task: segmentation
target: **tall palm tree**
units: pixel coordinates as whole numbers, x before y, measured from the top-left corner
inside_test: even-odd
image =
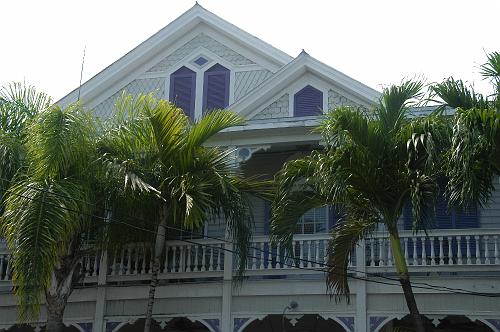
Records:
[[[482,76],[492,83],[493,93],[487,96],[475,92],[472,86],[466,85],[463,81],[450,78],[441,83],[431,86],[432,92],[440,98],[439,102],[444,106],[456,109],[453,126],[453,138],[448,167],[448,175],[450,179],[447,190],[450,197],[450,204],[464,206],[479,204],[483,205],[487,203],[494,189],[493,184],[494,177],[500,175],[500,52],[493,52],[487,55],[487,62],[480,66]]]
[[[151,194],[148,199],[153,201],[153,207],[147,207],[157,215],[152,217],[155,231],[153,262],[144,331],[149,332],[161,258],[164,250],[167,228],[176,225],[180,228],[191,230],[199,229],[211,216],[218,215],[222,216],[237,245],[240,273],[246,265],[246,255],[252,232],[252,217],[248,195],[266,195],[267,183],[243,178],[235,164],[232,151],[215,147],[204,147],[207,141],[222,130],[226,128],[243,124],[243,119],[229,111],[220,110],[204,115],[199,121],[192,123],[183,111],[168,101],[157,100],[150,95],[143,95],[136,98],[124,96],[117,103],[117,112],[107,127],[110,148],[102,147],[107,150],[106,157],[111,168],[130,172],[134,174],[130,179],[130,186]]]
[[[422,96],[421,90],[423,86],[422,82],[406,81],[399,86],[392,86],[384,90],[379,102],[372,111],[343,107],[331,111],[326,115],[318,129],[326,145],[324,150],[316,151],[306,157],[286,163],[276,177],[278,189],[273,205],[271,228],[272,239],[291,249],[295,225],[300,216],[309,209],[329,204],[335,205],[342,215],[332,233],[332,238],[329,244],[328,257],[327,283],[329,291],[339,296],[345,295],[349,300],[349,289],[347,277],[349,257],[357,243],[381,227],[388,230],[395,265],[409,311],[419,332],[424,332],[424,325],[413,293],[406,261],[401,246],[397,224],[405,205],[411,201],[413,214],[413,229],[424,229],[431,219],[432,206],[438,193],[437,179],[441,173],[442,153],[446,148],[449,140],[450,130],[444,119],[438,116],[412,117],[411,109]]]
[[[63,315],[67,299],[71,293],[73,282],[79,278],[80,260],[83,254],[82,242],[83,234],[88,233],[91,226],[91,221],[88,215],[92,208],[91,202],[96,202],[93,185],[95,176],[94,169],[96,157],[96,129],[92,117],[77,104],[62,109],[56,105],[37,113],[25,131],[29,133],[29,139],[24,140],[22,147],[25,155],[23,164],[16,170],[11,186],[5,194],[5,204],[0,226],[1,231],[7,240],[8,247],[12,254],[13,281],[19,302],[18,313],[21,321],[38,320],[40,305],[45,297],[47,313],[47,331],[60,331],[63,327]]]

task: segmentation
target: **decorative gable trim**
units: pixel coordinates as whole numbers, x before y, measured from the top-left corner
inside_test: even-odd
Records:
[[[280,95],[287,92],[286,89],[291,86],[297,86],[297,81],[301,79],[304,75],[309,75],[310,79],[324,87],[323,91],[324,109],[328,108],[328,93],[329,89],[333,89],[337,92],[360,106],[367,107],[371,106],[380,96],[379,92],[361,83],[309,56],[306,52],[302,52],[298,57],[278,71],[271,77],[258,86],[250,93],[235,103],[229,106],[230,109],[241,114],[247,118],[250,118],[261,111],[263,107],[263,102],[267,102],[275,96]],[[290,92],[294,94],[305,86],[295,87],[295,91]],[[330,87],[326,88],[327,83]]]
[[[95,104],[94,99],[99,98],[103,100],[102,94],[117,85],[124,86],[150,68],[144,68],[144,64],[150,63],[152,59],[157,59],[164,49],[174,44],[201,25],[205,26],[207,31],[210,30],[226,37],[227,40],[232,40],[231,44],[239,45],[255,56],[259,57],[275,70],[292,60],[290,56],[242,30],[196,4],[182,15],[142,43],[112,64],[90,79],[81,86],[81,99],[89,105]],[[76,101],[78,93],[78,87],[56,103],[64,107],[72,102]],[[221,40],[217,40],[227,46],[232,47]],[[131,77],[127,82],[127,77]]]

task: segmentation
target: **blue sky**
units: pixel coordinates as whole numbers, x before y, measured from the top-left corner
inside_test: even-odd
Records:
[[[404,77],[423,75],[430,81],[439,81],[451,75],[474,82],[477,89],[486,93],[489,87],[478,74],[478,66],[485,60],[485,51],[500,51],[500,1],[477,0],[473,1],[426,0],[412,1],[315,1],[281,1],[199,0],[202,6],[241,28],[293,56],[298,55],[303,48],[313,56],[352,77],[378,90],[387,85],[398,82]],[[15,80],[23,80],[59,99],[78,85],[83,48],[87,47],[83,76],[84,82],[191,7],[195,1],[168,0],[160,1],[147,0],[135,1],[89,0],[85,1],[18,0],[2,2],[0,69],[0,84]]]

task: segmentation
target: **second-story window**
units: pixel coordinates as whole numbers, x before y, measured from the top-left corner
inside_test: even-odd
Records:
[[[170,75],[170,87],[169,100],[180,108],[182,108],[186,115],[193,119],[195,110],[196,84],[196,73],[188,68],[186,67],[182,67]]]
[[[229,103],[230,70],[219,64],[215,64],[204,73],[203,100],[203,113],[216,109],[222,109],[227,107]]]
[[[315,88],[310,85],[308,85],[294,95],[294,117],[308,116],[312,116],[322,114],[323,104],[323,92]]]

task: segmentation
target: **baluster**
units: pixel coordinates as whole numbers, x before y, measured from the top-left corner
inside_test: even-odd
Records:
[[[435,239],[434,237],[430,237],[430,246],[431,252],[430,257],[431,261],[430,264],[432,265],[436,265],[435,262],[435,252],[434,243]]]
[[[194,260],[193,271],[199,271],[198,267],[198,263],[199,259],[198,260],[199,249],[199,245],[195,245],[194,248]],[[202,247],[202,253],[205,249],[205,246]],[[200,269],[201,271],[201,266]]]
[[[135,253],[134,258],[134,274],[139,274],[139,245],[135,245],[134,252]]]
[[[117,254],[117,249],[115,249],[113,253],[113,261],[111,269],[111,275],[116,275],[116,259],[118,252]]]
[[[185,254],[185,246],[183,245],[179,245],[179,255],[178,253],[179,259],[178,268],[178,272],[184,272],[185,266],[185,260],[184,262]]]
[[[221,244],[219,248],[217,250],[217,269],[218,271],[222,271],[221,262],[221,255],[222,249],[224,245],[225,244]]]
[[[91,275],[90,270],[91,270],[90,259],[90,255],[87,255],[84,257],[85,261],[85,276],[87,276],[87,277]]]
[[[253,243],[253,254],[251,260],[252,258],[252,264],[251,268],[252,270],[256,270],[257,269],[256,265],[257,257],[257,243]]]
[[[187,258],[186,262],[186,266],[185,270],[186,272],[190,272],[192,271],[191,266],[191,259],[192,245],[186,245]]]
[[[150,258],[149,262],[148,273],[152,274],[152,271],[154,263],[154,256],[155,250],[153,246],[150,246],[149,250],[150,252]]]
[[[295,239],[293,242],[292,255],[293,259],[292,262],[289,266],[291,267],[289,268],[293,268],[297,266],[297,264],[296,260],[298,255],[297,254],[297,242]],[[300,251],[300,248],[299,249]]]
[[[168,273],[169,255],[169,247],[167,243],[165,241],[165,254],[164,265],[163,270],[160,270],[164,273]]]
[[[124,262],[125,248],[122,248],[121,253],[121,255],[119,267],[119,273],[117,274],[121,275],[123,274],[124,268],[123,266]]]
[[[454,259],[452,249],[453,238],[450,236],[447,237],[448,241],[448,265],[453,265],[454,263]]]
[[[94,256],[94,264],[93,271],[92,275],[95,276],[97,276],[98,266],[98,255],[99,257],[98,253],[95,253]]]
[[[384,247],[383,243],[384,239],[383,238],[379,238],[379,266],[384,266],[384,261],[383,257]]]
[[[284,264],[283,263],[281,255],[281,247],[279,243],[277,244],[276,253],[276,268],[283,268]]]
[[[470,245],[470,236],[466,236],[466,248],[467,260],[467,264],[472,264],[471,256]]]
[[[417,248],[417,239],[416,237],[412,237],[413,247],[413,264],[414,266],[418,265]]]
[[[427,264],[427,260],[426,245],[426,239],[425,237],[421,237],[420,239],[422,247],[421,256],[421,265],[426,266]]]
[[[259,265],[259,270],[263,270],[265,266],[264,257],[265,259],[264,252],[264,248],[265,250],[264,243],[265,242],[260,242],[259,245],[259,253],[260,251],[259,260],[260,260]]]
[[[267,257],[268,263],[268,267],[266,268],[271,269],[273,268],[272,264],[273,260],[272,255],[272,247],[270,242],[268,242],[268,253]]]
[[[172,263],[171,272],[177,272],[177,246],[174,245],[172,248]]]
[[[375,266],[375,243],[374,238],[371,238],[370,241],[370,266]]]
[[[127,258],[128,256],[127,264],[127,268],[126,273],[127,275],[131,274],[131,268],[132,264],[131,260],[132,254],[132,245],[131,245],[127,247]]]
[[[209,271],[213,271],[214,269],[213,264],[214,266],[213,258],[214,254],[214,250],[213,248],[209,248],[209,265],[208,269]]]
[[[3,271],[4,263],[6,255],[0,255],[0,280],[4,280]]]
[[[391,244],[389,240],[387,243],[387,264],[388,266],[392,266],[393,265],[392,254]]]
[[[439,263],[440,265],[444,265],[444,252],[443,241],[443,237],[441,236],[437,239],[439,239]]]
[[[319,240],[316,240],[315,243],[315,248],[314,267],[319,267]]]
[[[143,244],[142,247],[142,258],[141,269],[140,274],[144,274],[145,273],[146,265],[147,251],[146,253],[147,247],[146,249],[146,244]],[[167,264],[165,264],[165,269],[167,268]],[[168,250],[167,252],[167,257],[168,255]],[[169,247],[165,248],[168,249],[168,248]],[[166,270],[165,272],[167,272]]]
[[[462,260],[461,243],[461,237],[459,234],[456,238],[457,244],[457,263],[458,265],[462,265]]]
[[[500,259],[498,253],[498,246],[497,242],[498,236],[496,235],[493,236],[494,242],[494,258],[495,264],[499,264],[500,263]]]
[[[475,237],[476,247],[475,257],[476,256],[475,264],[482,264],[481,259],[480,248],[480,244],[479,239],[480,237],[476,235]]]
[[[202,250],[201,264],[200,271],[206,271],[206,252],[207,248],[206,246],[202,246]],[[213,270],[213,267],[211,263],[209,263],[209,267],[208,270],[211,271]],[[209,248],[208,247],[208,251],[212,254],[210,254],[210,258],[211,258],[213,251],[213,249]]]
[[[6,270],[4,280],[10,280],[11,278],[11,270],[12,260],[12,256],[8,254],[5,255],[6,259]]]
[[[301,240],[299,242],[299,250],[300,256],[299,267],[302,268],[304,267],[304,242],[305,241]]]
[[[307,242],[308,253],[307,251],[307,260],[306,265],[308,268],[312,266],[311,263],[311,247],[312,249],[311,243],[312,241],[310,240],[305,242]]]
[[[486,235],[483,237],[484,243],[484,252],[485,264],[491,264],[489,257],[489,237],[490,236]]]
[[[408,245],[408,238],[406,237],[403,239],[404,243],[404,256],[406,264],[409,264],[409,260]]]

